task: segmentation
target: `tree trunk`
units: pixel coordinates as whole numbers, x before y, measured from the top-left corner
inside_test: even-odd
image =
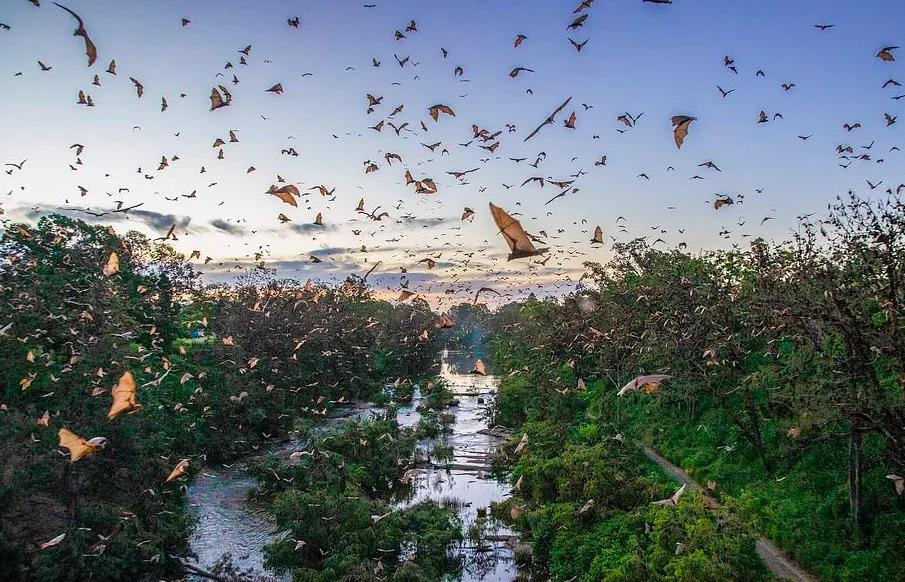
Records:
[[[730,402],[724,397],[720,398],[721,406],[729,418],[739,429],[743,438],[751,444],[767,472],[771,474],[774,468],[772,460],[767,454],[765,449],[761,432],[761,425],[760,416],[749,396],[746,391],[742,397],[745,415],[740,417],[733,409]]]
[[[848,484],[849,494],[850,516],[852,522],[859,534],[862,532],[863,518],[861,506],[862,486],[863,452],[862,433],[859,429],[852,427],[849,437],[849,451]]]
[[[749,430],[751,435],[751,440],[761,459],[765,469],[768,473],[772,473],[774,468],[771,458],[768,456],[764,446],[761,425],[760,415],[750,397],[746,394],[745,401],[745,406],[750,426]]]

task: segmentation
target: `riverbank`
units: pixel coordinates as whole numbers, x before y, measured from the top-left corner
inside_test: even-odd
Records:
[[[15,250],[16,264],[2,272],[0,291],[7,309],[0,336],[0,359],[7,367],[0,405],[0,440],[5,446],[0,460],[0,579],[41,581],[173,579],[184,577],[193,520],[185,500],[186,487],[199,473],[267,450],[288,439],[305,419],[319,421],[349,401],[374,398],[388,381],[432,375],[431,367],[445,336],[435,325],[438,317],[422,300],[396,304],[374,298],[364,280],[353,277],[336,285],[276,279],[265,270],[256,270],[241,282],[223,287],[203,287],[186,258],[135,233],[119,237],[113,230],[55,215],[8,233],[3,243]],[[112,257],[119,257],[115,273],[103,268]],[[191,341],[202,332],[212,340]]]
[[[513,429],[513,437],[504,448],[504,464],[510,468],[519,492],[504,509],[533,550],[532,566],[536,574],[556,580],[675,580],[700,582],[733,580],[757,582],[771,579],[756,551],[758,533],[729,507],[713,507],[701,493],[685,490],[644,455],[643,451],[608,418],[588,418],[585,407],[595,390],[562,389],[517,373],[502,382],[494,408],[495,421]]]
[[[776,579],[809,580],[902,580],[889,543],[898,536],[884,528],[870,547],[858,546],[848,525],[845,498],[844,451],[830,443],[803,443],[792,451],[768,475],[756,455],[737,434],[734,425],[714,411],[701,411],[691,423],[686,412],[672,410],[643,393],[619,399],[609,381],[588,381],[583,389],[555,387],[574,382],[567,371],[563,380],[550,379],[519,367],[515,375],[503,381],[495,406],[495,420],[514,430],[508,465],[522,488],[517,496],[519,529],[535,547],[535,567],[547,571],[554,580],[593,579],[597,576],[631,580],[630,572],[641,573],[645,579],[659,579],[667,572],[686,571],[686,580],[761,580],[769,578],[765,564]],[[694,483],[695,478],[704,487],[689,486],[675,507],[650,509],[650,502],[668,498],[681,483]],[[719,572],[683,564],[690,552],[729,569]],[[869,462],[882,453],[870,440],[865,447]],[[514,448],[524,434],[528,435],[524,454],[514,455]],[[710,510],[708,499],[718,499],[722,507]],[[876,475],[867,475],[874,482],[882,482]],[[702,541],[700,526],[708,533]],[[672,558],[662,557],[671,548]]]
[[[201,568],[213,566],[223,549],[231,550],[234,564],[259,576],[270,575],[264,565],[283,566],[276,579],[289,579],[284,567],[303,568],[308,579],[328,579],[350,569],[349,556],[371,555],[369,568],[387,571],[410,563],[428,577],[431,569],[465,582],[515,580],[516,572],[511,546],[516,536],[491,515],[490,506],[507,500],[510,490],[508,483],[492,477],[490,464],[503,438],[486,429],[485,409],[493,400],[498,380],[492,376],[471,375],[473,356],[444,351],[436,386],[411,390],[410,401],[386,417],[387,407],[356,405],[342,409],[336,417],[319,424],[312,432],[269,455],[249,461],[249,473],[237,466],[205,472],[189,489],[188,500],[202,512],[191,543]],[[319,515],[324,522],[342,521],[345,531],[336,535],[354,545],[368,539],[398,542],[395,547],[387,543],[363,554],[319,537],[324,528],[294,511],[292,505],[307,504],[316,497],[320,506],[333,504],[331,515]],[[449,560],[426,563],[418,557],[417,543],[438,547],[436,536],[448,518],[459,534],[449,540]],[[392,535],[391,521],[411,519],[413,514],[432,539],[409,540]],[[337,499],[352,496],[372,504],[374,513],[359,523]],[[318,470],[333,476],[319,481],[309,476]],[[393,473],[392,483],[383,479]],[[407,398],[409,391],[398,391]],[[373,463],[376,458],[389,462]]]
[[[620,409],[621,424],[626,435],[646,444],[701,483],[713,483],[716,489],[711,493],[732,506],[762,534],[816,578],[826,581],[861,580],[905,580],[897,556],[905,540],[899,533],[904,523],[899,513],[881,512],[872,535],[862,540],[852,526],[848,512],[846,461],[848,453],[845,444],[839,441],[783,438],[781,442],[771,442],[767,445],[784,452],[771,472],[765,469],[755,453],[734,430],[732,423],[716,410],[702,411],[691,424],[686,416],[639,397],[622,403]],[[882,449],[876,439],[868,439],[865,450],[866,473],[866,501],[872,504],[887,496],[885,473],[881,468]]]
[[[804,570],[797,564],[780,551],[771,541],[764,537],[757,539],[756,548],[758,554],[766,567],[777,580],[789,580],[793,582],[816,582],[816,578]],[[718,503],[712,496],[684,471],[666,459],[649,447],[644,447],[643,451],[646,457],[658,465],[667,474],[675,478],[678,482],[692,490],[702,491],[713,505]]]

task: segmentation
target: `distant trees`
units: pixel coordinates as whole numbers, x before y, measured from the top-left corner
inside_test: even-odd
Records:
[[[455,322],[455,327],[451,330],[450,341],[454,347],[474,352],[477,348],[483,348],[491,331],[488,325],[490,318],[490,311],[484,303],[476,304],[464,302],[450,308],[449,315]]]

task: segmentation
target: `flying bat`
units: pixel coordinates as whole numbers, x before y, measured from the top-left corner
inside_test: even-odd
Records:
[[[88,60],[88,66],[93,65],[97,57],[97,49],[93,42],[90,38],[84,26],[84,24],[80,16],[70,9],[64,6],[54,2],[55,5],[69,13],[76,19],[78,26],[76,30],[74,31],[73,36],[80,36],[84,38]]]
[[[450,106],[441,104],[437,104],[429,107],[429,112],[430,116],[435,120],[433,121],[438,121],[440,113],[444,113],[449,115],[455,117],[455,113]]]
[[[678,501],[684,493],[688,484],[683,484],[671,497],[666,499],[653,502],[653,504],[660,505],[673,506],[677,505]]]
[[[508,260],[523,258],[539,255],[547,251],[549,249],[536,249],[527,233],[523,229],[518,221],[512,217],[502,209],[490,203],[489,207],[493,218],[511,251]]]
[[[680,115],[678,116],[673,116],[671,120],[672,124],[674,127],[674,138],[677,148],[681,148],[685,138],[688,134],[690,124],[698,118],[684,115]]]
[[[568,105],[572,98],[571,96],[565,100],[550,116],[527,136],[523,141],[526,142],[536,135],[545,125],[553,124],[555,120],[555,116],[563,109]]]
[[[103,437],[96,437],[86,441],[86,440],[65,428],[61,428],[58,433],[60,447],[68,449],[70,454],[70,461],[75,462],[92,454],[105,447],[107,443],[107,439]]]
[[[499,292],[489,287],[481,287],[476,293],[473,301],[473,305],[476,305],[479,297],[483,292],[491,292],[499,296],[503,296]]]
[[[117,385],[112,392],[113,401],[110,409],[107,415],[108,420],[112,420],[122,413],[131,414],[141,409],[141,405],[137,402],[136,393],[136,383],[131,372],[127,371],[120,378]]]
[[[617,396],[623,396],[628,393],[635,390],[642,389],[648,392],[656,391],[662,381],[670,378],[672,376],[659,374],[654,374],[652,375],[647,375],[639,376],[634,379],[621,388],[617,394]]]

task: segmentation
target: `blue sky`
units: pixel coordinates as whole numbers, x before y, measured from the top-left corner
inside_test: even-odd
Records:
[[[880,88],[890,78],[905,82],[900,60],[889,63],[874,58],[880,47],[904,44],[905,2],[675,0],[671,5],[596,0],[583,27],[567,31],[578,1],[413,1],[323,2],[214,2],[69,0],[99,48],[98,62],[89,69],[71,17],[45,0],[38,9],[25,0],[6,0],[0,10],[0,43],[3,116],[0,120],[0,162],[29,160],[23,170],[0,174],[0,199],[8,217],[20,218],[58,207],[110,209],[118,199],[150,212],[114,224],[158,233],[171,214],[180,227],[179,249],[216,259],[206,270],[221,278],[227,266],[251,262],[259,249],[268,263],[295,277],[336,277],[382,260],[376,280],[391,288],[404,267],[427,297],[449,287],[449,278],[521,288],[577,280],[582,260],[606,260],[609,244],[593,249],[587,244],[595,224],[621,239],[644,234],[695,249],[745,242],[745,235],[782,239],[800,214],[822,211],[833,197],[850,189],[875,195],[902,181],[902,167],[902,123],[886,127],[883,114],[897,115],[905,106],[903,87]],[[530,232],[547,231],[556,254],[547,266],[505,261],[506,249],[486,210],[490,201],[516,213]],[[333,202],[316,194],[295,209],[264,193],[278,174],[303,189],[319,184],[337,188]],[[556,189],[518,185],[530,175],[564,180],[583,169],[576,193],[544,206]],[[569,95],[578,118],[575,131],[562,128],[563,115],[526,144],[523,138]],[[495,156],[469,145],[472,124],[503,133]],[[698,116],[681,151],[674,146],[669,119],[678,113]],[[427,197],[404,185],[404,170],[436,179],[440,192]],[[235,98],[231,107],[210,113],[208,95],[215,84],[228,85]],[[407,121],[416,132],[367,129],[404,103],[396,123]],[[872,156],[843,170],[834,148],[841,143]],[[369,210],[379,204],[392,215],[378,224],[353,212],[362,196]],[[714,211],[714,194],[745,195],[745,204]],[[426,108],[438,102],[451,105],[457,117],[431,121]],[[226,145],[222,161],[211,143],[235,129],[241,143]],[[644,113],[636,126],[620,134],[617,115]],[[464,186],[444,172],[477,168]],[[93,95],[94,109],[75,105],[80,88]],[[419,144],[439,142],[451,153],[441,158]],[[72,143],[85,144],[81,165],[74,172]],[[383,103],[368,115],[366,93],[383,96]],[[441,253],[437,267],[429,272],[417,260]],[[756,124],[759,111],[782,114],[784,119]],[[478,211],[472,223],[458,220],[465,205]],[[247,66],[240,66],[238,49],[253,45]],[[386,165],[385,152],[400,153],[405,164]],[[145,84],[145,96],[138,100],[129,75]],[[375,160],[382,169],[365,176],[363,161]],[[535,70],[512,79],[507,73],[518,65]],[[323,212],[326,229],[309,227],[317,212]],[[726,55],[736,59],[737,76],[722,66]],[[116,78],[103,72],[112,57],[119,64]],[[418,31],[393,40],[414,18]],[[542,151],[548,155],[536,170],[526,165]],[[627,218],[628,234],[615,231],[618,216]],[[159,173],[160,157],[181,158]],[[197,189],[197,199],[165,200]],[[399,68],[393,53],[419,65]],[[577,54],[567,38],[589,43]],[[517,33],[529,37],[518,49],[512,47]],[[289,28],[285,19],[300,16],[300,28]],[[281,81],[283,96],[264,92]],[[863,127],[848,133],[842,125],[858,121]],[[711,159],[723,172],[697,166]],[[836,24],[824,33],[814,28],[817,23]],[[736,91],[723,100],[716,86]],[[865,180],[884,185],[869,192]],[[309,264],[312,252],[326,262]],[[293,146],[299,157],[280,154]],[[41,72],[37,59],[54,68]],[[280,225],[279,212],[293,221]],[[606,154],[607,166],[593,165]],[[159,111],[164,95],[170,109]]]

